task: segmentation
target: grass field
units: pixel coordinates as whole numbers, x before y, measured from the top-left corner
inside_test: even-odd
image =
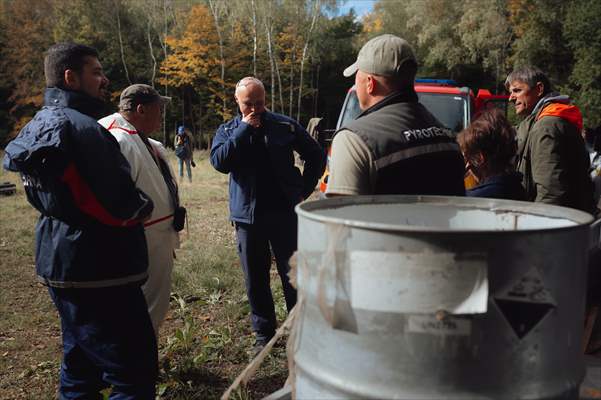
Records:
[[[159,339],[160,375],[158,389],[159,399],[217,399],[250,361],[249,350],[254,340],[248,317],[249,309],[236,250],[234,231],[228,219],[227,176],[217,172],[210,166],[205,151],[195,154],[197,166],[193,171],[193,183],[180,183],[180,195],[189,215],[189,229],[181,232],[182,246],[177,252],[170,310]],[[10,181],[17,184],[17,195],[0,197],[0,260],[2,276],[0,280],[0,399],[52,399],[56,397],[61,351],[61,336],[58,316],[44,287],[36,283],[34,269],[34,228],[38,214],[27,202],[18,176],[0,169],[0,182]],[[234,397],[240,399],[258,399],[282,387],[287,377],[285,346],[276,346],[247,387],[240,389]],[[277,273],[272,269],[272,286],[277,300],[276,310],[280,323],[287,316]],[[176,168],[175,156],[170,163]]]

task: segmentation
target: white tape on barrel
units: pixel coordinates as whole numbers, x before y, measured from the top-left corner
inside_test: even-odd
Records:
[[[349,260],[350,272],[350,300],[353,309],[382,312],[408,314],[430,314],[442,310],[450,314],[475,314],[487,312],[488,288],[486,254],[459,255],[451,253],[436,253],[432,252],[416,253],[373,251],[351,251]]]

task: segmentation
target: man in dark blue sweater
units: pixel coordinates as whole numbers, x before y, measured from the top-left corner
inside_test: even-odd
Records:
[[[220,172],[230,174],[230,219],[235,223],[239,253],[245,277],[247,294],[250,302],[252,328],[256,334],[255,353],[261,350],[275,333],[276,321],[273,299],[270,287],[271,247],[276,260],[277,269],[281,279],[288,312],[296,304],[296,291],[290,284],[287,275],[290,269],[288,261],[297,246],[297,219],[294,209],[295,205],[307,198],[312,192],[325,167],[325,153],[321,148],[297,122],[285,116],[268,111],[265,107],[265,88],[260,80],[248,76],[237,83],[235,97],[241,114],[219,127],[212,145],[210,159],[213,166]],[[297,152],[304,161],[303,174],[295,167],[293,150]]]

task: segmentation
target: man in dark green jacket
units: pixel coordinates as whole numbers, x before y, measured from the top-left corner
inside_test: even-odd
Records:
[[[593,202],[593,187],[588,172],[590,163],[581,134],[582,126],[582,116],[577,106],[570,104],[570,98],[553,91],[549,80],[537,67],[523,67],[513,71],[506,79],[505,84],[510,94],[509,100],[514,103],[516,112],[523,120],[518,127],[518,136],[517,169],[523,176],[523,183],[528,200],[570,207],[593,213],[597,210]]]

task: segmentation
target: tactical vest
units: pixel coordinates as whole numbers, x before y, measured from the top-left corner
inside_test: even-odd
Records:
[[[347,129],[357,134],[365,143],[371,152],[377,171],[377,176],[374,188],[374,194],[410,194],[455,195],[463,196],[465,192],[463,181],[464,173],[464,162],[453,132],[445,127],[418,101],[415,92],[393,94],[363,112],[354,120],[341,129]]]

